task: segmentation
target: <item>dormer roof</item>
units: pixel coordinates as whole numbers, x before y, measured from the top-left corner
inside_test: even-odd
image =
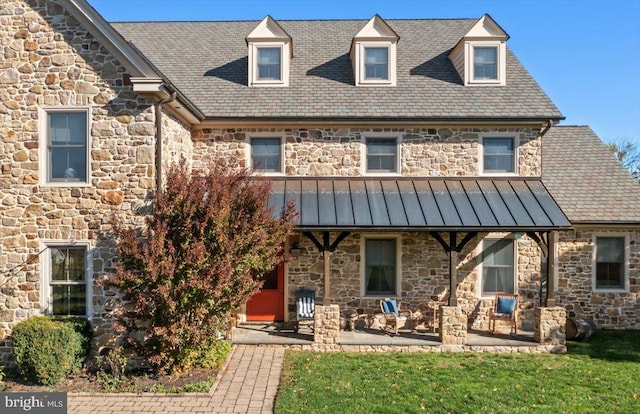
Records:
[[[487,39],[507,41],[510,37],[494,19],[488,14],[484,14],[464,36],[463,39]]]
[[[289,44],[291,55],[293,58],[293,44],[291,36],[282,28],[278,22],[269,15],[268,15],[246,36],[245,40],[247,44],[253,42],[266,42],[281,41]]]
[[[384,41],[397,42],[400,38],[398,34],[377,14],[369,20],[353,38],[352,40],[350,53],[353,52],[354,44],[358,41]]]

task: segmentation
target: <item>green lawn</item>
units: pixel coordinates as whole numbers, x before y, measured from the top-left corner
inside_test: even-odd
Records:
[[[325,412],[332,413],[586,413],[640,413],[640,331],[600,331],[586,342],[569,342],[567,355],[424,354],[390,353],[386,354],[322,353],[287,351],[282,379],[275,406],[275,413]]]

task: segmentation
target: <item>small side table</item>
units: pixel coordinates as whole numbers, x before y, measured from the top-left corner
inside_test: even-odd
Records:
[[[427,305],[428,308],[431,312],[431,324],[432,332],[435,333],[438,328],[438,316],[440,306],[443,306],[447,304],[447,302],[430,300]]]

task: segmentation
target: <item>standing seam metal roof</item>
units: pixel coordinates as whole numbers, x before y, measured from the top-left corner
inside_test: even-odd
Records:
[[[283,21],[278,22],[293,38],[294,57],[291,62],[289,87],[247,87],[248,49],[244,39],[259,22],[255,21],[217,22],[163,22],[111,23],[125,39],[131,42],[156,66],[209,118],[268,117],[287,118],[306,117],[315,118],[534,118],[538,119],[557,118],[563,116],[513,54],[507,50],[506,86],[465,87],[454,67],[447,57],[450,51],[478,19],[459,19],[455,20],[386,20],[400,37],[397,49],[397,87],[355,87],[351,61],[348,54],[352,38],[365,24],[367,20]]]
[[[458,230],[541,230],[568,226],[569,222],[548,192],[541,181],[529,179],[460,179],[456,178],[438,179],[410,178],[300,178],[273,178],[269,204],[274,210],[274,215],[279,215],[289,201],[293,200],[299,213],[298,230],[339,230]]]

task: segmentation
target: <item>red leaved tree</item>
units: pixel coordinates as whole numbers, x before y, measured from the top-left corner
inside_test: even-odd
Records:
[[[225,322],[231,310],[238,307],[259,290],[259,277],[283,260],[281,254],[286,237],[294,227],[294,206],[291,202],[280,218],[276,218],[267,204],[271,188],[268,179],[252,176],[246,171],[231,171],[216,166],[207,174],[190,174],[183,161],[178,165],[172,166],[167,175],[166,189],[154,199],[153,212],[146,220],[146,228],[139,230],[114,225],[118,239],[119,264],[111,284],[123,292],[130,304],[120,320],[128,329],[127,340],[137,346],[153,365],[163,372],[189,367],[207,347]]]

